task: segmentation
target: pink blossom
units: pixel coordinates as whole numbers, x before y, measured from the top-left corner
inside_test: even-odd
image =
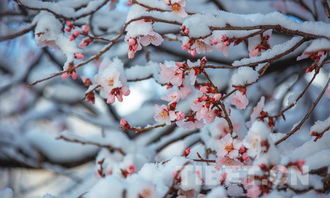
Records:
[[[324,52],[326,51],[322,51],[322,50],[320,51],[304,52],[303,54],[297,57],[297,61],[303,60],[304,59],[309,58],[315,61],[319,65],[326,57],[327,53]]]
[[[129,165],[127,168],[128,175],[129,173],[130,175],[134,173],[136,170],[136,166],[134,165]]]
[[[129,6],[131,6],[133,4],[133,0],[128,0],[126,5]]]
[[[74,66],[69,66],[68,70],[61,75],[61,78],[64,79],[65,79],[71,76],[72,79],[75,80],[77,79],[77,73],[75,69],[74,70]]]
[[[107,98],[107,103],[110,104],[111,104],[115,102],[115,99],[116,97],[118,101],[121,102],[123,101],[123,96],[128,96],[130,93],[130,91],[128,87],[124,86],[120,88],[115,88],[111,90]]]
[[[73,40],[80,35],[80,33],[77,29],[76,31],[74,31],[71,35],[69,39],[71,42]]]
[[[95,96],[93,92],[90,92],[85,95],[85,100],[86,102],[90,102],[94,104],[95,104]]]
[[[191,130],[194,129],[198,128],[202,128],[204,125],[204,123],[203,122],[193,118],[185,118],[187,119],[183,119],[176,122],[176,124],[180,127]]]
[[[163,39],[160,34],[159,34],[155,32],[151,32],[146,35],[141,37],[139,41],[143,46],[147,46],[151,44],[155,46],[159,46],[163,41]]]
[[[177,111],[176,114],[176,120],[179,121],[183,120],[185,118],[185,114],[183,112]]]
[[[187,60],[187,64],[190,70],[189,71],[190,84],[193,85],[195,85],[196,80],[198,73],[199,75],[202,71],[202,69],[200,67],[202,63],[202,62],[199,58],[199,60],[195,62],[191,62],[190,60]]]
[[[123,63],[117,58],[109,62],[109,59],[107,59],[103,60],[101,64],[98,72],[96,76],[95,77],[96,84],[101,85],[100,94],[102,97],[107,99],[107,103],[111,104],[114,103],[116,98],[120,102],[124,101],[123,100],[123,96],[127,96],[131,93],[130,92],[129,88],[126,86],[127,80],[124,74],[123,67]]]
[[[155,121],[159,122],[164,123],[167,125],[170,125],[172,121],[176,120],[176,116],[177,117],[175,112],[168,109],[168,107],[164,105],[158,106],[160,105],[156,105],[155,108],[155,113],[154,117]]]
[[[191,85],[194,85],[196,81],[197,75],[197,71],[196,73],[195,69],[191,69],[189,73],[189,74]]]
[[[172,90],[174,91],[169,92],[166,96],[162,97],[162,99],[171,103],[176,102],[178,102],[180,99],[180,95],[181,95],[179,91]]]
[[[201,86],[199,89],[200,92],[204,94],[206,94],[210,92],[211,88],[210,86]]]
[[[192,55],[190,56],[194,56],[193,57],[197,55],[196,50],[197,49],[189,49],[188,52]]]
[[[220,140],[219,145],[220,145],[219,149],[217,153],[217,157],[224,157],[226,156],[232,159],[233,159],[237,158],[239,154],[239,150],[242,144],[241,141],[237,140],[238,139],[233,139],[231,136],[231,134],[228,134]]]
[[[223,120],[221,120],[221,122],[217,124],[217,128],[218,128],[220,132],[220,136],[218,137],[222,137],[230,133],[230,129],[227,122]],[[238,123],[233,123],[233,131],[236,132],[240,129],[240,124]]]
[[[132,59],[133,58],[134,58],[136,51],[140,50],[142,48],[140,44],[137,39],[138,38],[129,38],[128,41],[128,46],[129,44],[128,51],[128,58]]]
[[[88,34],[89,30],[89,26],[87,25],[83,25],[82,28],[84,34]]]
[[[168,83],[175,86],[181,86],[183,82],[184,74],[184,72],[179,68],[175,66],[170,66],[172,67],[166,66],[167,65],[161,63],[160,65],[161,69],[160,75],[161,75],[160,77],[163,82]]]
[[[225,156],[226,157],[217,157],[216,162],[217,166],[215,167],[219,169],[222,166],[220,165],[233,166],[241,166],[244,164],[239,161]]]
[[[183,154],[184,157],[186,157],[190,154],[191,150],[191,148],[189,147],[187,148],[186,148]]]
[[[226,57],[230,54],[228,54],[228,49],[230,44],[231,43],[227,41],[228,39],[229,38],[225,35],[214,34],[210,41],[210,44],[216,47],[216,49],[217,49],[222,52],[225,57]]]
[[[189,85],[183,84],[179,87],[180,97],[182,99],[183,99],[191,95],[192,91],[192,89]]]
[[[183,41],[182,45],[182,49],[185,50],[189,50],[194,43],[194,39],[190,39],[186,42]]]
[[[127,130],[125,129],[129,129],[132,127],[130,125],[126,120],[122,119],[120,121],[120,125],[122,129]]]
[[[212,109],[212,106],[207,104],[205,101],[201,101],[200,98],[198,98],[192,103],[191,108],[195,113],[196,111],[196,119],[199,120],[204,120],[208,123],[212,123],[217,115],[216,109]]]
[[[66,25],[70,27],[74,26],[73,25],[71,21],[66,21]]]
[[[238,109],[245,109],[249,102],[246,96],[244,95],[239,91],[237,91],[235,95],[231,98],[231,104],[235,106]]]
[[[247,149],[247,153],[250,157],[254,157],[256,156],[260,153],[262,149],[261,147],[261,143],[262,139],[260,135],[256,134],[250,134],[252,135],[247,135],[247,136],[244,141],[244,145],[248,150]]]
[[[217,114],[216,114],[214,110],[211,109],[204,106],[198,110],[196,114],[196,118],[199,120],[204,120],[208,123],[212,123],[214,120]]]
[[[79,47],[81,47],[82,48],[87,46],[94,40],[90,37],[84,39],[80,42]]]
[[[100,74],[96,76],[96,78],[98,82],[106,92],[110,92],[113,88],[117,88],[122,86],[123,84],[122,80],[120,79],[121,75],[121,73],[120,72],[116,70],[111,70],[110,68],[103,71],[105,72],[102,73],[99,72]]]
[[[249,52],[249,56],[252,57],[258,56],[260,52],[260,49],[258,48],[256,48],[254,49]]]
[[[249,123],[251,124],[254,121],[260,116],[261,111],[263,111],[264,104],[265,102],[265,98],[263,97],[262,96],[260,100],[257,104],[253,109],[253,112],[251,114]]]
[[[248,185],[250,186],[246,187],[247,192],[246,196],[250,198],[258,198],[261,193],[261,191],[258,185]]]
[[[190,31],[189,30],[185,25],[182,25],[181,30],[184,35],[188,35]]]
[[[198,54],[203,54],[201,53],[205,54],[207,52],[212,50],[211,46],[206,42],[202,40],[195,40],[194,44],[190,47],[193,49],[195,49]]]
[[[74,53],[74,57],[77,59],[84,59],[84,55],[81,53]]]
[[[214,100],[217,101],[221,99],[222,95],[223,94],[217,93],[213,95]]]
[[[171,6],[172,11],[178,16],[181,17],[186,17],[188,15],[185,10],[184,7],[185,9],[186,0],[163,0],[167,5]]]

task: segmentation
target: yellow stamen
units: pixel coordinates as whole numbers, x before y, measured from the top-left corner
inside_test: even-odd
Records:
[[[113,86],[114,84],[114,79],[113,78],[109,78],[107,81],[107,82],[109,86]]]
[[[227,144],[225,147],[225,150],[228,152],[232,152],[230,151],[234,150],[234,147],[232,143],[231,144]]]
[[[176,3],[172,4],[172,11],[177,12],[179,12],[181,8],[181,5],[179,3]]]

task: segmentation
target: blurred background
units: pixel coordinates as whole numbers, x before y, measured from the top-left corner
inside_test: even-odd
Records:
[[[31,198],[38,197],[47,193],[62,195],[66,197],[73,197],[95,183],[95,157],[100,149],[96,147],[71,143],[55,139],[64,131],[69,131],[87,139],[95,137],[112,130],[119,130],[119,120],[124,117],[133,125],[142,126],[153,123],[153,110],[154,104],[161,104],[160,98],[167,90],[152,79],[128,84],[132,93],[121,103],[117,102],[113,105],[107,105],[102,97],[96,96],[95,105],[84,101],[84,94],[87,89],[80,79],[75,81],[68,79],[64,80],[58,77],[46,81],[32,87],[28,87],[29,83],[47,76],[62,69],[65,59],[60,50],[48,47],[40,48],[34,40],[34,34],[33,30],[18,36],[10,37],[13,33],[29,28],[32,21],[38,11],[28,10],[20,6],[13,0],[0,0],[0,193],[0,198],[13,197]],[[296,22],[318,20],[328,22],[327,15],[316,7],[321,1],[307,0],[303,1],[239,0],[191,0],[187,5],[188,11],[215,12],[222,10],[244,14],[280,11]],[[274,106],[280,107],[288,102],[289,98],[294,96],[296,90],[301,90],[312,76],[301,76],[305,72],[300,68],[306,68],[310,62],[306,61],[296,63],[296,58],[304,49],[299,50],[277,62],[262,80],[250,88],[255,95],[250,95],[251,102],[256,104],[262,94],[269,99],[274,99]],[[127,68],[133,65],[145,65],[148,61],[159,62],[166,60],[182,61],[187,59],[196,60],[202,56],[192,57],[181,49],[180,43],[173,41],[167,41],[158,48],[152,47],[145,48],[138,53],[135,59],[131,60],[127,59],[127,45],[122,37],[119,43],[103,56],[111,58],[118,56],[124,63]],[[89,16],[78,19],[74,23],[81,24],[89,24],[93,30],[93,34],[112,39],[125,22],[129,7],[126,0],[120,0],[105,4],[101,9]],[[290,129],[295,122],[299,120],[309,105],[314,101],[327,78],[329,70],[322,70],[303,100],[296,108],[294,113],[287,113],[287,122],[280,121],[276,131],[285,131]],[[243,43],[229,51],[230,57],[225,57],[219,52],[207,53],[211,63],[227,64],[248,54],[246,45]],[[213,71],[211,76],[220,88],[225,91],[230,80],[231,70]],[[326,108],[318,108],[307,122],[309,126],[319,119],[325,119],[329,114],[329,100],[322,99],[320,105]],[[78,71],[79,77],[93,77],[97,71],[101,59],[87,64]],[[169,156],[179,154],[184,147],[178,142],[169,147],[159,154],[159,159],[165,159]],[[96,54],[106,43],[99,40],[83,51],[86,57]],[[178,32],[177,27],[162,24],[156,26],[156,31],[164,34]],[[307,139],[309,127],[305,126],[305,135],[299,136],[300,140],[292,143],[297,146]],[[288,37],[275,34],[271,45],[285,41]],[[63,0],[63,5],[74,6],[75,1]],[[134,134],[128,134],[129,138],[134,138]],[[61,2],[56,0],[48,1],[43,2]]]

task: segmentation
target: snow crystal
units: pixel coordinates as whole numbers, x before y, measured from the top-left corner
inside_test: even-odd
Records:
[[[64,69],[66,69],[70,63],[74,60],[74,54],[76,53],[80,53],[80,49],[77,46],[75,42],[71,41],[66,37],[64,35],[62,31],[62,25],[60,21],[52,14],[51,13],[42,11],[37,15],[35,17],[32,22],[36,24],[35,33],[35,39],[38,45],[42,46],[40,47],[49,46],[54,48],[58,48],[63,52],[67,59],[64,65]]]
[[[213,198],[226,197],[226,189],[225,191],[224,187],[220,186],[213,188],[210,193],[207,194],[206,198]]]
[[[314,154],[310,156],[305,159],[306,163],[306,164],[309,168],[309,169],[313,170],[318,169],[324,167],[326,167],[330,165],[330,158],[326,156],[330,156],[330,149],[326,149],[316,153],[312,153]]]
[[[313,132],[322,132],[328,128],[330,127],[330,118],[329,116],[326,120],[322,121],[319,121],[321,120],[315,122],[315,124],[311,127],[310,131]]]
[[[44,131],[40,130],[33,130],[35,131],[30,131],[26,134],[26,138],[32,143],[32,145],[39,149],[51,160],[59,162],[63,162],[69,160],[76,159],[80,159],[93,153],[97,150],[97,148],[93,146],[86,146],[88,145],[83,146],[79,144],[67,142],[62,140],[56,140],[56,138],[55,134],[49,133],[45,133]]]
[[[152,32],[152,25],[153,24],[144,22],[136,21],[138,22],[133,22],[128,25],[126,29],[127,33],[125,37],[125,40],[128,40],[128,38],[135,37],[139,36],[146,35],[151,32]]]
[[[259,75],[258,72],[253,69],[249,67],[242,67],[238,69],[237,70],[233,75],[231,81],[232,79],[232,85],[239,86],[239,85],[243,86],[247,84],[250,84],[254,82],[258,79]]]
[[[318,152],[330,148],[330,133],[325,133],[323,137],[316,142],[312,139],[306,142],[302,145],[294,150],[288,155],[291,160],[293,161],[301,159],[304,159],[310,156],[312,156],[316,153],[320,153]]]
[[[42,47],[48,45],[50,45],[50,43],[54,43],[58,38],[59,35],[62,35],[62,30],[61,32],[62,25],[60,21],[53,15],[47,12],[43,11],[34,17],[32,24],[36,24],[35,31],[35,39],[38,45]]]
[[[152,75],[153,76],[160,72],[159,71],[160,69],[159,64],[152,62],[148,62],[145,66],[141,66],[139,65],[133,66],[125,70],[125,72],[127,79],[132,79],[130,80],[138,79],[142,79]]]
[[[276,45],[264,52],[262,52],[260,56],[253,57],[247,58],[243,58],[242,60],[234,61],[232,65],[235,66],[243,65],[247,65],[253,63],[259,63],[265,61],[266,61],[275,57],[278,55],[283,53],[290,49],[302,40],[302,38],[300,37],[293,37],[293,38],[286,42],[281,44]]]
[[[59,15],[69,18],[73,18],[78,17],[86,13],[89,13],[97,8],[104,3],[104,0],[96,0],[90,1],[85,7],[86,1],[84,0],[67,1],[55,2],[45,2],[38,0],[20,0],[21,3],[32,8],[41,9],[46,9],[58,14]],[[78,7],[82,7],[82,8],[76,11],[75,8]]]
[[[122,197],[124,189],[124,183],[123,179],[113,176],[109,176],[103,179],[102,179],[94,186],[92,188],[84,197],[89,198],[99,198],[118,197]]]
[[[189,29],[189,36],[194,38],[198,38],[198,37],[207,35],[212,34],[207,22],[206,24],[206,22],[210,20],[209,17],[211,16],[200,14],[197,14],[187,17],[183,24],[185,26]]]
[[[304,53],[314,52],[324,50],[328,50],[326,51],[330,50],[330,41],[327,39],[323,39],[324,38],[320,39],[317,39],[312,41],[310,45],[305,49]]]

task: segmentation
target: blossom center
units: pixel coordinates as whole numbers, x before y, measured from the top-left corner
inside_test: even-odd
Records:
[[[168,111],[164,110],[162,110],[159,114],[159,115],[162,119],[166,119],[169,115]]]
[[[232,151],[233,149],[234,151],[234,147],[232,143],[231,144],[227,144],[225,147],[225,149],[228,153]]]
[[[113,86],[114,84],[114,79],[113,78],[109,78],[107,81],[107,82],[109,86]]]
[[[172,10],[175,12],[179,12],[181,8],[181,5],[178,3],[174,3],[170,6],[172,6]]]

